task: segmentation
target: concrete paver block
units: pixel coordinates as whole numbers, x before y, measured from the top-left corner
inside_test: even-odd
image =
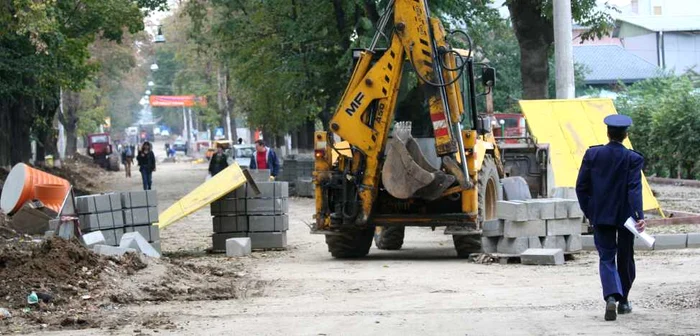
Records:
[[[542,247],[546,249],[560,249],[565,250],[566,248],[566,240],[564,236],[547,236],[542,238],[541,243],[542,241]]]
[[[581,234],[581,219],[575,218],[573,219],[563,218],[561,219],[552,219],[546,221],[546,235],[549,236],[564,235]]]
[[[226,240],[226,255],[229,257],[240,257],[250,255],[252,251],[251,239],[247,237],[243,238],[230,238]]]
[[[155,223],[159,222],[159,216],[157,207],[148,207],[148,217],[149,223]]]
[[[255,182],[268,182],[270,178],[270,170],[268,169],[249,169],[250,174]]]
[[[280,198],[276,199],[250,199],[246,200],[245,207],[245,213],[250,214],[283,214],[288,212],[288,199],[284,198]],[[241,213],[241,209],[239,208],[237,213]]]
[[[565,251],[567,252],[571,252],[580,251],[582,248],[581,236],[580,234],[578,235],[571,235],[565,236],[566,246]]]
[[[243,238],[248,236],[248,233],[244,232],[237,232],[235,233],[216,233],[212,234],[212,251],[219,252],[226,252],[226,240],[232,238]]]
[[[582,249],[586,251],[596,251],[596,249],[594,241],[594,236],[592,235],[581,235],[580,238],[582,246]]]
[[[218,233],[235,232],[248,232],[248,216],[240,215],[238,216],[217,216],[213,218],[214,228],[214,232]]]
[[[106,213],[101,213],[97,214],[98,221],[100,230],[101,229],[111,229],[115,227],[114,222],[114,217],[112,212],[104,212]]]
[[[542,248],[542,243],[540,237],[528,237],[528,248]]]
[[[81,239],[84,245],[90,248],[95,245],[100,244],[104,245],[105,243],[105,237],[101,231],[96,231],[88,233],[82,235]]]
[[[650,247],[645,244],[642,240],[635,237],[634,242],[634,250],[643,250],[648,251],[653,250],[655,249],[656,241],[653,246]]]
[[[289,194],[288,182],[280,182],[277,181],[273,182],[260,182],[255,184],[260,192],[260,195],[255,195],[251,187],[246,184],[245,188],[242,187],[236,190],[236,198],[287,198]]]
[[[568,212],[568,218],[583,218],[584,214],[580,207],[580,205],[577,201],[570,204],[569,203]]]
[[[497,218],[514,221],[528,221],[528,212],[527,205],[524,203],[512,201],[498,201],[496,208],[496,214]]]
[[[96,213],[109,212],[116,210],[120,210],[122,207],[120,196],[120,194],[111,193],[107,194],[94,195],[96,209]]]
[[[72,222],[67,222],[63,223],[59,226],[58,235],[60,237],[64,239],[71,239],[76,236],[75,235],[75,223],[71,221]]]
[[[131,211],[132,218],[131,223],[131,225],[139,225],[150,224],[149,212],[149,208],[145,207],[143,208],[132,208]]]
[[[654,250],[675,249],[682,249],[686,248],[687,244],[687,234],[658,234],[654,235],[655,239]]]
[[[85,214],[79,216],[79,220],[81,229],[87,231],[95,231],[100,229],[99,224],[98,215],[96,214]]]
[[[115,237],[114,244],[113,244],[114,246],[118,246],[123,236],[126,232],[125,233],[125,228],[119,228],[113,230]]]
[[[481,237],[482,252],[487,253],[496,253],[497,251],[497,247],[499,238],[497,237]]]
[[[156,225],[150,225],[149,228],[149,242],[161,241],[160,240],[160,230],[158,226]]]
[[[253,249],[285,248],[287,245],[287,239],[286,232],[252,232],[247,235],[250,237]]]
[[[523,252],[529,248],[529,238],[527,237],[510,238],[504,237],[500,237],[497,246],[497,252],[507,254],[519,254]]]
[[[578,200],[577,197],[576,192],[574,187],[555,187],[552,193],[552,197],[561,199]]]
[[[564,264],[564,255],[563,250],[559,249],[528,249],[520,255],[522,265],[523,264],[528,265],[560,265]]]
[[[128,232],[123,235],[119,245],[121,247],[133,248],[150,257],[158,258],[160,257],[160,253],[154,249],[142,235],[138,232]]]
[[[106,245],[96,245],[93,247],[93,251],[98,254],[108,256],[121,256],[129,252],[134,253],[138,252],[132,248],[128,248],[118,247]]]
[[[130,208],[137,208],[148,207],[148,199],[147,195],[145,191],[132,191],[130,192],[129,193],[129,197],[130,203],[125,207]]]
[[[274,215],[270,216],[248,216],[249,230],[251,232],[278,232],[287,231],[288,227],[288,219],[287,215]]]
[[[509,220],[505,220],[503,230],[503,236],[509,238],[525,237],[546,236],[546,224],[544,220],[513,221]]]
[[[141,225],[137,226],[125,227],[125,233],[136,232],[137,232],[144,238],[149,242],[153,240],[150,237],[150,230],[152,225]]]
[[[487,237],[498,237],[503,236],[504,220],[489,220],[484,222],[482,230],[482,236]]]
[[[145,191],[147,202],[147,206],[150,207],[156,207],[157,209],[158,204],[157,191],[155,190],[149,190]]]
[[[687,236],[688,236],[687,245],[688,248],[700,248],[700,233],[688,233]]]
[[[97,213],[97,209],[93,195],[86,196],[80,196],[75,198],[76,206],[76,210],[78,214],[88,214]]]
[[[570,205],[574,202],[570,200],[556,199],[555,203],[555,219],[563,219],[568,218],[568,214]]]
[[[105,245],[115,246],[119,245],[119,241],[116,238],[116,233],[117,229],[105,229],[106,230],[101,230],[104,236],[105,240]],[[123,229],[118,229],[120,231]]]
[[[555,200],[547,198],[542,198],[538,199],[531,199],[526,202],[531,203],[535,203],[538,205],[540,212],[540,219],[553,219],[555,216]]]

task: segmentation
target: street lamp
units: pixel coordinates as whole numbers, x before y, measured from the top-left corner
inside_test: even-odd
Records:
[[[153,81],[149,81],[147,85],[150,87],[153,87],[155,85]]]
[[[151,90],[146,90],[145,93],[147,95],[151,95]]]
[[[150,67],[151,70],[153,71],[157,71],[159,68],[157,64],[155,63],[153,63]]]

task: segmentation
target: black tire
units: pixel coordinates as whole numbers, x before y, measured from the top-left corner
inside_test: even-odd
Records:
[[[490,155],[486,155],[482,167],[478,175],[478,202],[479,206],[478,211],[478,215],[479,227],[481,227],[484,221],[496,218],[496,202],[502,199],[502,189],[500,185],[500,180],[494,159]],[[459,258],[467,258],[471,253],[478,253],[482,251],[481,240],[481,235],[453,235],[453,242]]]
[[[377,230],[375,230],[374,237],[375,246],[379,249],[384,250],[397,250],[401,249],[404,240],[405,232],[405,226],[389,226],[387,227],[377,227]]]
[[[367,227],[369,228],[355,229],[342,231],[332,235],[326,235],[326,242],[329,251],[334,258],[359,258],[367,255],[371,246],[374,233],[374,227]]]
[[[109,170],[111,171],[118,172],[120,169],[120,164],[119,159],[117,155],[111,155],[109,158],[108,162],[109,164]]]

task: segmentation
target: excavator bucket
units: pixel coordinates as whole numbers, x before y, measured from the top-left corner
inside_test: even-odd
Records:
[[[386,190],[394,197],[401,199],[416,197],[431,200],[439,198],[446,189],[456,181],[455,177],[447,174],[432,166],[424,156],[417,142],[411,136],[411,122],[401,122],[396,124],[392,138],[387,142],[386,151],[386,159],[382,169],[382,182]]]

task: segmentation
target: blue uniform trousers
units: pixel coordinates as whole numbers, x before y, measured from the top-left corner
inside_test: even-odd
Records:
[[[629,231],[623,226],[603,225],[594,225],[594,239],[595,245],[599,253],[599,270],[603,291],[603,296],[604,300],[609,296],[613,296],[617,301],[626,302],[630,290],[636,275],[633,246],[634,244],[634,234]]]

